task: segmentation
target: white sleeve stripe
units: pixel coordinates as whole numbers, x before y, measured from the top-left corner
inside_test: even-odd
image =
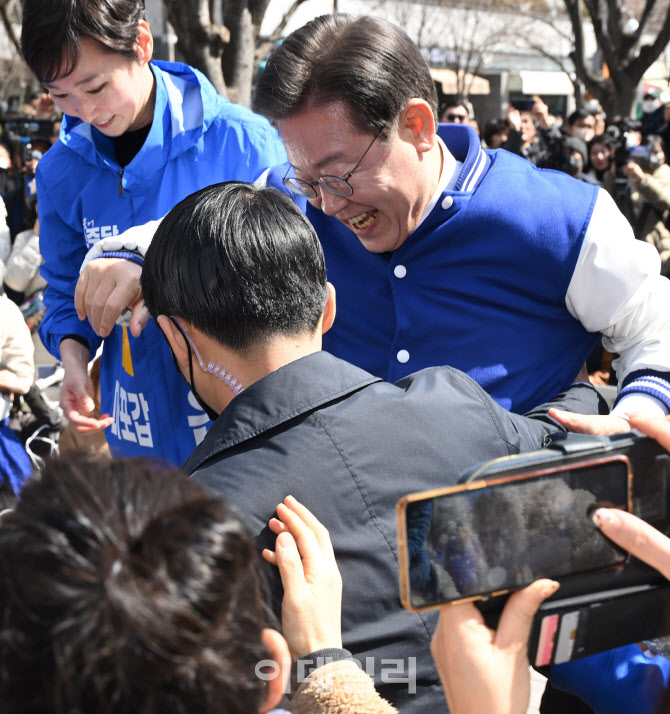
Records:
[[[622,389],[621,394],[626,393],[633,392],[642,388],[650,389],[658,392],[662,394],[670,401],[670,382],[656,378],[641,378],[635,380]]]

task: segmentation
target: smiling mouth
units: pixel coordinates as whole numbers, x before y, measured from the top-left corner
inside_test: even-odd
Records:
[[[106,128],[110,125],[113,120],[115,116],[116,115],[112,115],[109,119],[104,122],[99,122],[95,125],[98,129],[102,128]]]
[[[368,211],[348,219],[347,222],[353,230],[364,230],[374,223],[377,218],[379,211],[375,209],[375,210]]]

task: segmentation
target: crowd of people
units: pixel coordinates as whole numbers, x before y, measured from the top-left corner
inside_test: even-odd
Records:
[[[538,95],[528,102],[510,103],[505,117],[492,119],[485,124],[482,136],[484,144],[491,149],[502,148],[523,156],[539,167],[564,171],[581,180],[601,186],[611,194],[632,226],[636,237],[654,245],[661,255],[663,275],[670,273],[670,231],[666,225],[670,219],[670,173],[666,159],[666,143],[670,137],[670,103],[662,103],[659,93],[646,93],[641,104],[641,117],[636,120],[621,116],[607,117],[597,101],[593,99],[564,119],[550,114],[544,101]]]
[[[487,460],[540,449],[555,432],[617,433],[637,426],[668,445],[670,402],[670,284],[662,274],[670,247],[664,215],[666,109],[647,102],[642,126],[607,119],[597,108],[578,109],[561,124],[540,98],[515,106],[480,130],[467,101],[439,107],[434,81],[418,48],[396,25],[374,17],[323,16],[298,29],[273,51],[255,89],[253,111],[224,100],[201,73],[185,64],[157,61],[142,1],[56,0],[24,0],[22,55],[49,93],[33,98],[34,119],[53,130],[22,141],[24,173],[10,172],[15,148],[6,149],[7,254],[0,340],[0,391],[5,395],[0,454],[6,513],[0,517],[0,698],[11,712],[269,711],[285,705],[292,712],[434,712],[472,712],[525,713],[528,696],[527,638],[534,612],[558,584],[541,580],[512,597],[494,634],[471,604],[412,613],[399,606],[395,503],[406,493],[457,483],[464,473]],[[36,473],[6,419],[15,401],[35,388],[30,328],[39,325],[40,340],[64,366],[60,406],[81,438],[106,438],[108,456],[70,455]],[[579,667],[550,675],[568,692],[582,692],[585,678],[618,693],[621,710],[640,697],[630,680]],[[585,374],[584,363],[599,344],[611,354],[620,392],[610,414]],[[637,521],[603,509],[595,523],[610,537],[639,531],[658,545],[643,557],[668,574],[666,541]],[[568,693],[574,711],[601,711]],[[9,276],[19,254],[26,270],[20,282]],[[561,710],[549,691],[542,712]],[[281,619],[284,635],[267,628]],[[38,319],[27,311],[39,299]]]

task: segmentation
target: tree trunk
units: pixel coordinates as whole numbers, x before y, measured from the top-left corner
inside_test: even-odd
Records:
[[[186,62],[204,73],[212,83],[218,93],[226,95],[226,87],[221,62],[225,46],[230,36],[227,29],[213,23],[208,0],[165,0],[168,13],[168,19],[174,28],[178,38],[176,47]]]
[[[255,50],[259,27],[253,23],[252,13],[247,0],[234,0],[226,3],[223,21],[230,32],[230,41],[225,50],[222,63],[224,80],[229,89],[229,98],[246,106],[251,106],[251,89],[254,77],[255,57]]]
[[[616,0],[606,0],[604,4],[597,0],[580,0],[564,0],[574,33],[574,49],[571,54],[577,75],[584,85],[601,103],[608,116],[629,116],[635,99],[637,87],[647,69],[659,55],[670,40],[670,5],[668,3],[660,16],[654,14],[655,0],[645,0],[638,12],[639,22]],[[590,17],[599,51],[609,70],[609,76],[605,77],[588,67],[585,56],[583,29],[583,7],[587,10]],[[630,26],[630,19],[635,19],[634,26]]]
[[[625,117],[629,116],[636,97],[639,78],[631,77],[623,73],[618,73],[609,80],[607,87],[608,90],[600,101],[608,117],[620,116]]]

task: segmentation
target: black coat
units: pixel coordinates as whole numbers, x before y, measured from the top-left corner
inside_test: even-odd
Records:
[[[498,406],[484,390],[465,374],[448,367],[429,368],[391,385],[322,351],[297,360],[254,383],[231,402],[183,467],[211,490],[226,497],[257,538],[259,547],[274,549],[275,537],[266,525],[277,505],[290,493],[311,510],[329,530],[343,581],[343,644],[366,666],[366,656],[380,693],[405,712],[443,712],[446,706],[429,650],[430,641],[436,622],[436,612],[416,614],[403,610],[399,604],[395,504],[403,494],[457,483],[463,472],[489,459],[541,448],[545,435],[561,429],[546,414],[547,406],[538,409],[533,419],[513,414]],[[557,406],[584,413],[597,413],[597,396],[589,386],[575,386]],[[280,615],[281,584],[277,569],[268,567],[276,614]],[[407,691],[412,662],[416,665],[416,694]]]

